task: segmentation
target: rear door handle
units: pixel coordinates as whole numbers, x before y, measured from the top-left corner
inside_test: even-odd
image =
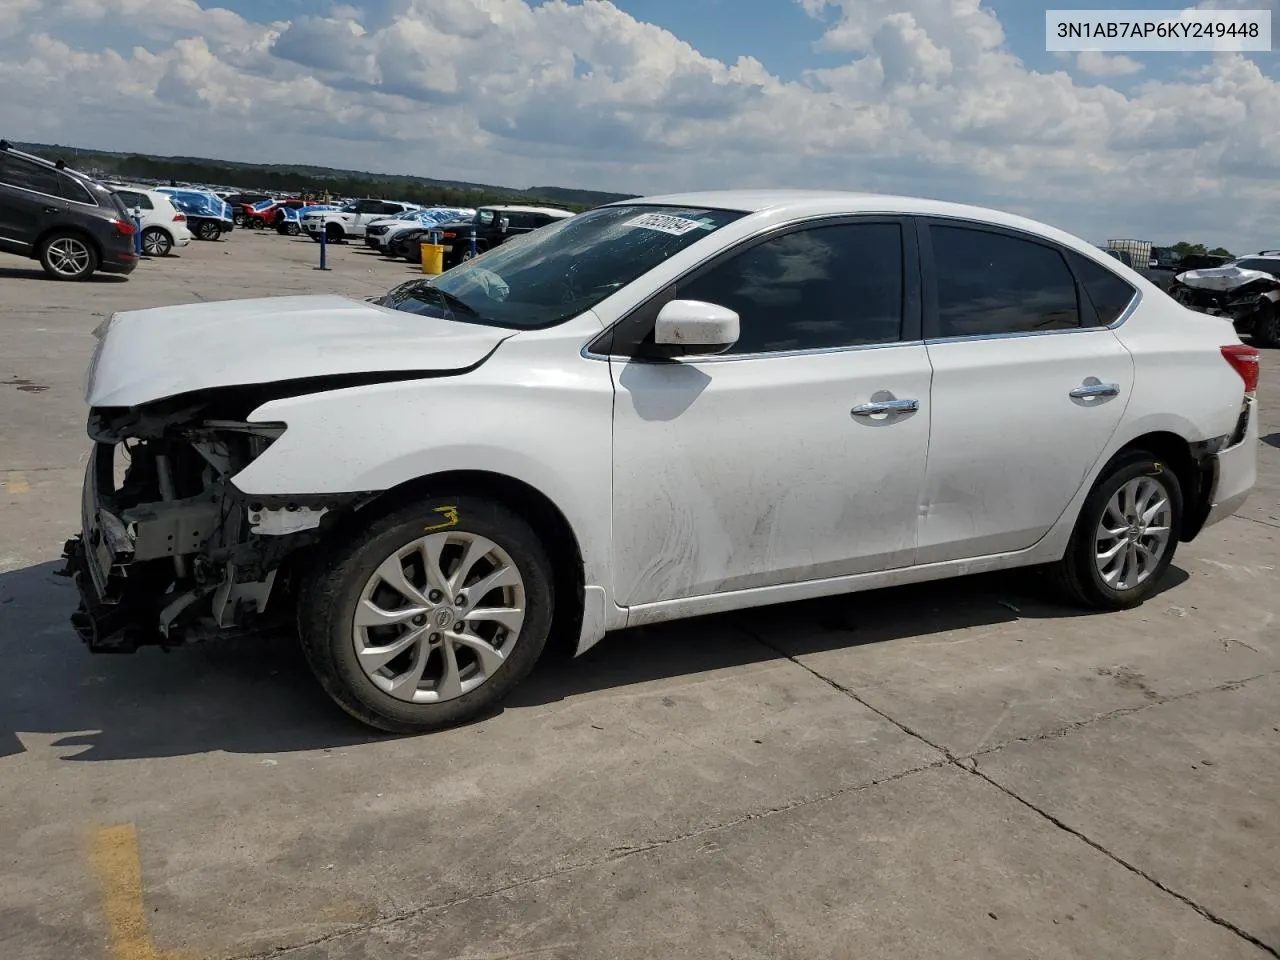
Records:
[[[896,399],[884,401],[874,401],[854,407],[851,411],[851,415],[857,417],[866,417],[878,415],[912,412],[919,411],[919,401],[914,399]]]
[[[1119,396],[1120,391],[1119,384],[1093,383],[1086,383],[1070,391],[1069,396],[1074,399],[1113,397]]]

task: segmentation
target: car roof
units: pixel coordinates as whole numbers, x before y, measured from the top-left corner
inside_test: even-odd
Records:
[[[12,146],[9,141],[0,139],[0,151],[12,154],[29,161],[35,162],[50,168],[56,169],[87,181],[96,182],[94,178],[82,172],[69,167],[60,161],[51,161],[46,158],[19,150]]]
[[[676,206],[734,211],[751,214],[758,213],[793,214],[798,217],[875,213],[942,217],[974,220],[1048,236],[1065,237],[1069,235],[1049,225],[1020,216],[993,209],[926,198],[859,192],[789,189],[706,191],[644,197],[615,202],[608,206]]]
[[[515,205],[485,205],[479,208],[506,212],[531,213],[568,217],[573,216],[573,212],[558,208]]]

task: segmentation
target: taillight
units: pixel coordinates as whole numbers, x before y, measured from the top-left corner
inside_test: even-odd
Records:
[[[118,219],[110,221],[115,228],[116,235],[123,237],[132,237],[136,232],[136,228],[134,224],[128,221]]]
[[[443,237],[449,239],[454,239],[457,237],[457,233],[448,231],[442,234]]]
[[[1260,378],[1259,349],[1243,344],[1224,345],[1220,349],[1223,357],[1241,377],[1244,382],[1246,396],[1252,397],[1256,392]]]
[[[187,218],[185,214],[179,212],[173,217],[173,222],[185,222]]]

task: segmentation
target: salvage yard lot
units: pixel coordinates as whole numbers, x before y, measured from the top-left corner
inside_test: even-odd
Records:
[[[579,661],[546,663],[492,719],[432,736],[399,739],[368,734],[331,706],[286,638],[91,658],[68,627],[74,589],[53,574],[63,539],[75,533],[85,440],[81,390],[95,326],[117,309],[312,291],[371,297],[416,273],[351,245],[330,249],[331,272],[314,271],[319,249],[309,241],[238,231],[222,243],[195,243],[170,260],[144,262],[129,280],[54,284],[16,258],[0,263],[0,923],[0,958],[20,960],[290,957],[298,960],[532,955],[560,957],[1255,957],[1280,956],[1280,353],[1263,352],[1260,484],[1242,511],[1180,551],[1162,593],[1134,612],[1090,616],[1052,603],[1028,573],[968,579],[746,612],[614,634]]]

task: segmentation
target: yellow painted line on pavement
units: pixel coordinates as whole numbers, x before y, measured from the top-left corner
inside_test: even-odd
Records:
[[[92,838],[89,858],[99,883],[104,917],[107,926],[112,960],[180,960],[180,954],[159,951],[152,941],[143,898],[141,868],[136,832],[133,823],[96,829]]]
[[[30,492],[31,487],[28,479],[25,473],[15,471],[9,473],[3,482],[4,490],[11,494],[26,494]]]

